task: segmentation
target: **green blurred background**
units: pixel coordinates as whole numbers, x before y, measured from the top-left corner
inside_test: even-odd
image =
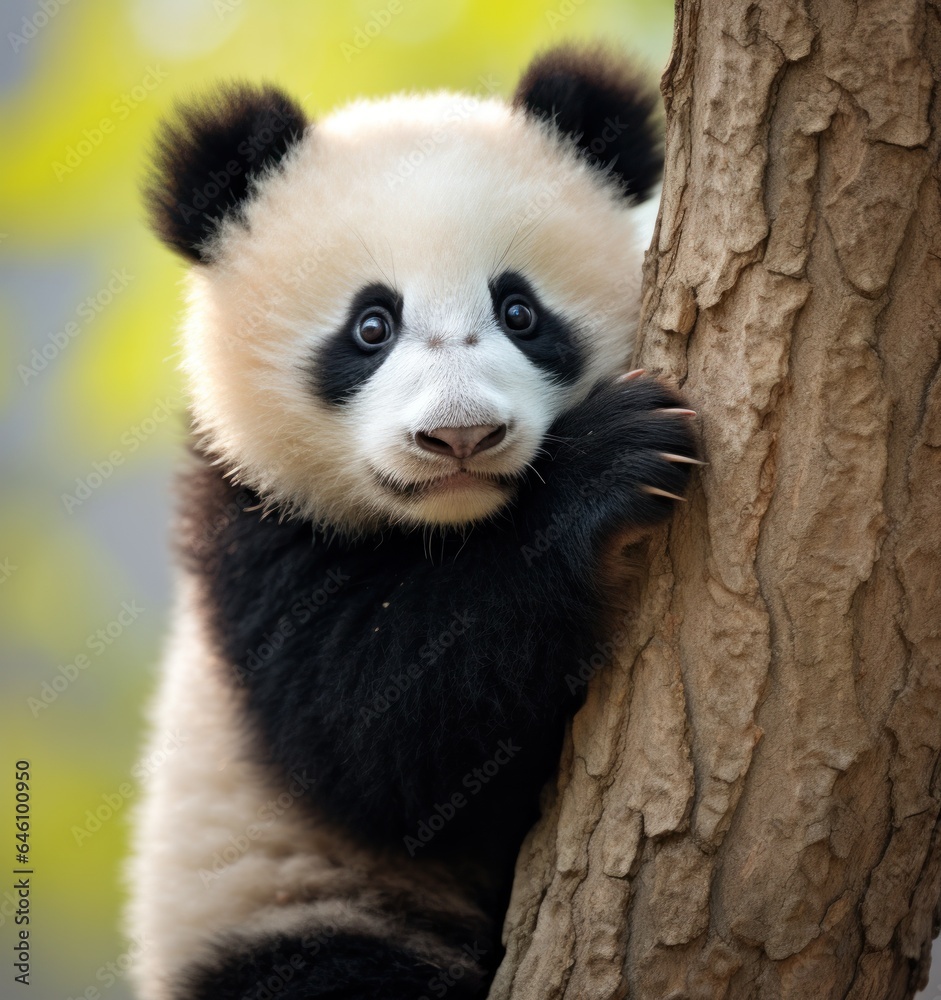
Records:
[[[422,87],[481,91],[483,77],[508,95],[533,52],[567,39],[601,39],[633,49],[658,74],[669,53],[672,0],[559,0],[555,2],[454,2],[450,0],[374,0],[329,3],[220,0],[141,0],[114,2],[3,0],[0,41],[5,147],[0,168],[2,287],[0,359],[4,473],[0,482],[0,626],[3,632],[3,697],[0,701],[0,873],[14,869],[13,772],[17,758],[30,759],[33,774],[32,997],[125,1000],[128,943],[121,937],[122,867],[128,844],[127,816],[137,797],[143,709],[154,683],[171,593],[169,546],[173,469],[183,441],[182,399],[174,345],[183,267],[146,232],[137,193],[154,124],[175,102],[221,76],[274,80],[299,97],[313,118],[354,97]],[[5,905],[14,877],[0,875],[0,998],[24,994],[12,980],[13,922]]]

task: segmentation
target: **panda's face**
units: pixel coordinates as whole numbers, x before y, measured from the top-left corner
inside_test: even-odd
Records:
[[[623,370],[632,344],[639,298],[639,252],[629,203],[554,130],[501,102],[444,94],[355,104],[308,129],[279,165],[258,180],[240,218],[223,223],[203,264],[193,270],[184,352],[198,426],[227,467],[272,502],[347,531],[372,530],[385,524],[462,525],[494,514],[512,498],[516,481],[538,453],[553,419],[580,400],[597,380]]]
[[[387,518],[418,524],[461,524],[493,513],[512,495],[514,481],[534,456],[550,423],[564,405],[567,385],[577,373],[577,360],[551,353],[553,346],[568,347],[568,334],[520,276],[505,274],[489,280],[484,270],[449,280],[432,272],[404,274],[397,290],[383,284],[366,285],[352,300],[346,323],[317,350],[311,368],[317,393],[345,421],[352,458],[369,481],[360,478],[358,487]]]

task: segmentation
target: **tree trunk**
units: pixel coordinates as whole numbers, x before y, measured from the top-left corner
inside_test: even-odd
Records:
[[[621,631],[621,653],[591,678],[587,702],[576,718],[546,813],[523,849],[506,930],[508,953],[491,994],[492,1000],[587,1000],[904,998],[924,982],[941,887],[941,211],[939,152],[941,140],[941,4],[936,0],[679,0],[672,58],[663,81],[667,118],[665,187],[658,228],[647,262],[639,363],[677,378],[700,415],[707,465],[673,524],[649,542],[641,605]]]

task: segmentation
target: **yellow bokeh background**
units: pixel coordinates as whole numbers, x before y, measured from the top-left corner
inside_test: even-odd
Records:
[[[281,2],[254,0],[141,0],[109,2],[7,0],[2,15],[3,156],[0,160],[1,356],[4,474],[0,483],[0,627],[3,633],[3,697],[0,703],[0,872],[14,868],[13,768],[20,757],[32,762],[33,871],[30,918],[33,996],[125,1000],[131,993],[123,975],[128,945],[121,935],[122,864],[128,848],[127,818],[139,789],[131,773],[139,754],[144,706],[153,684],[169,607],[172,471],[184,439],[183,404],[174,343],[183,266],[147,232],[138,193],[155,124],[175,103],[223,77],[273,81],[300,99],[311,118],[355,97],[428,87],[480,91],[483,78],[507,95],[534,52],[566,40],[602,40],[636,52],[657,76],[668,55],[673,13],[671,0],[562,0],[555,2],[408,0]],[[15,929],[7,899],[7,878],[0,878],[0,997],[15,996],[10,960]]]

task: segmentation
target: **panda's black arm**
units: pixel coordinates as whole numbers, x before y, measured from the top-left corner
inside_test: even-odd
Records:
[[[207,578],[217,634],[239,684],[245,685],[249,715],[260,728],[266,753],[281,769],[311,782],[311,798],[327,814],[366,836],[426,847],[419,835],[433,829],[435,848],[460,835],[479,837],[491,834],[496,821],[505,832],[526,827],[538,790],[557,757],[564,719],[583,686],[577,678],[603,642],[605,600],[597,582],[600,558],[612,537],[655,523],[668,514],[672,502],[641,487],[681,493],[689,465],[662,458],[661,453],[691,456],[694,448],[687,419],[661,410],[679,403],[654,381],[599,390],[554,426],[541,461],[509,512],[459,538],[426,542],[418,532],[329,545],[306,525],[240,514],[217,539]]]

